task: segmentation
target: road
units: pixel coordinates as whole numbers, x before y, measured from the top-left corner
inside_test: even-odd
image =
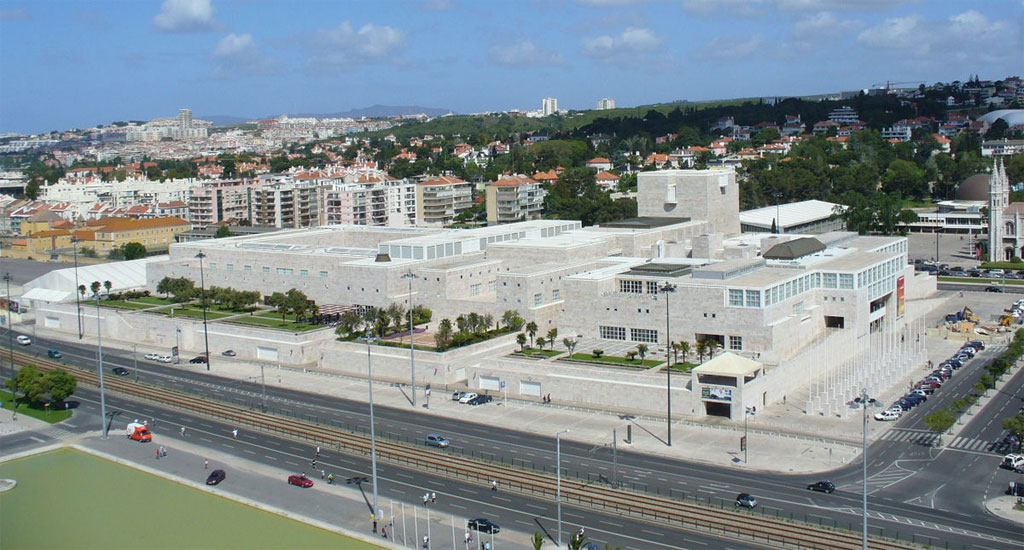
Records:
[[[971,457],[981,465],[967,464],[974,471],[991,475],[998,460],[995,454],[981,456],[886,440],[876,442],[869,451],[871,532],[948,544],[952,547],[983,547],[994,538],[998,548],[1020,540],[1020,527],[982,512],[980,500],[1001,482],[996,477],[987,482],[985,491],[979,491],[970,477],[951,476],[943,465],[956,457]],[[762,513],[798,518],[858,530],[860,525],[859,462],[829,474],[841,489],[831,496],[808,492],[803,488],[815,478],[744,472],[621,451],[614,466],[608,447],[563,441],[562,460],[567,475],[593,479],[616,480],[628,487],[729,506],[737,493],[745,490],[758,496]],[[554,442],[551,438],[464,421],[409,414],[409,410],[378,406],[375,411],[378,433],[419,444],[424,433],[440,431],[455,441],[456,451],[519,463],[554,472]],[[367,427],[367,404],[284,389],[267,388],[269,408],[354,429]],[[261,386],[185,370],[167,372],[166,367],[149,365],[140,360],[140,381],[206,394],[214,398],[244,399],[257,405]],[[969,378],[978,371],[985,357],[978,357],[962,370],[930,402],[914,411],[900,424],[911,430],[928,410],[954,398],[954,384],[974,385]],[[95,349],[65,342],[39,340],[32,348],[39,350],[58,345],[69,362],[95,366]],[[980,437],[990,433],[998,412],[995,406],[974,418],[963,434],[971,434],[974,423],[989,418],[977,432]],[[577,521],[589,526],[622,524],[621,518],[601,518],[586,510]],[[133,368],[132,359],[110,349],[104,352],[107,369],[118,365]],[[947,490],[952,499],[967,505],[962,511],[947,510],[945,496]],[[423,487],[411,492],[409,502],[415,502]],[[525,501],[509,508],[529,510]],[[660,532],[645,525],[646,532]],[[989,358],[998,350],[986,350]],[[881,486],[882,480],[898,480]],[[441,487],[452,490],[443,479]],[[552,505],[533,502],[532,506]]]

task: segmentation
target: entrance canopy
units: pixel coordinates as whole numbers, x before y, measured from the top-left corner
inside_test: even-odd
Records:
[[[740,356],[730,352],[724,352],[718,356],[693,369],[692,372],[701,375],[707,375],[731,377],[745,377],[753,375],[759,371],[763,366],[760,362]]]

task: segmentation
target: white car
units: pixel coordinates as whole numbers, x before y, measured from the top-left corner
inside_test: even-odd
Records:
[[[156,361],[163,363],[170,363],[174,360],[171,356],[165,355],[160,355],[155,358]]]
[[[890,410],[883,411],[875,414],[874,416],[875,420],[880,421],[892,421],[896,420],[900,417],[900,413],[890,409]]]
[[[460,398],[459,403],[465,404],[472,400],[473,399],[474,399],[479,395],[476,393],[470,392],[465,394]]]
[[[31,339],[27,336],[23,335],[19,335],[16,339],[17,343],[24,346],[30,345],[32,343]]]
[[[154,353],[146,353],[144,357],[149,360],[157,360],[160,356],[160,354]]]

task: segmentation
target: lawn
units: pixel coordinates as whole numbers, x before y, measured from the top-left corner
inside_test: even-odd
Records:
[[[145,303],[153,305],[171,305],[177,303],[170,299],[153,296],[149,296],[147,297],[142,297],[133,299],[130,301]]]
[[[62,408],[55,410],[48,410],[44,407],[36,408],[22,402],[18,406],[17,413],[51,423],[56,423],[64,420],[68,418],[72,415],[71,411]],[[9,410],[13,410],[13,398],[11,392],[0,391],[0,399],[3,403],[3,409]]]
[[[253,316],[238,317],[230,320],[229,322],[254,325],[283,330],[288,331],[299,332],[327,328],[327,325],[322,325],[301,323],[297,323],[288,320],[282,321],[279,315],[275,318],[257,315]]]
[[[173,317],[187,317],[201,319],[203,318],[203,311],[201,308],[187,307],[174,307],[172,316],[172,308],[166,308],[154,311],[154,313],[169,315]],[[228,317],[235,314],[224,313],[207,310],[206,315],[207,319],[214,320]]]
[[[558,360],[579,361],[640,368],[647,368],[654,367],[665,362],[658,360],[643,360],[635,359],[631,360],[625,357],[602,355],[598,357],[592,354],[580,353],[575,353],[570,356]]]
[[[521,351],[515,351],[512,355],[531,357],[535,356],[547,358],[563,354],[565,351],[548,350],[527,348]]]
[[[684,362],[682,363],[676,363],[671,366],[671,370],[679,372],[688,373],[694,368],[698,366],[698,364]]]
[[[127,301],[101,300],[100,303],[102,306],[120,309],[126,309],[137,310],[148,309],[154,307],[152,304],[146,304]]]
[[[1020,270],[1024,270],[1024,262],[985,262],[978,266],[982,269],[1000,269],[1017,271]]]
[[[1024,285],[1024,280],[1002,279],[977,278],[971,277],[952,277],[940,276],[938,278],[940,282],[957,282],[983,284],[993,284],[1020,285]]]

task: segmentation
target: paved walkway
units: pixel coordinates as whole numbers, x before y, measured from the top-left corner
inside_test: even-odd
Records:
[[[49,423],[21,414],[14,418],[12,411],[7,409],[0,409],[0,436],[7,435],[30,429],[37,430],[46,428],[51,426]]]

